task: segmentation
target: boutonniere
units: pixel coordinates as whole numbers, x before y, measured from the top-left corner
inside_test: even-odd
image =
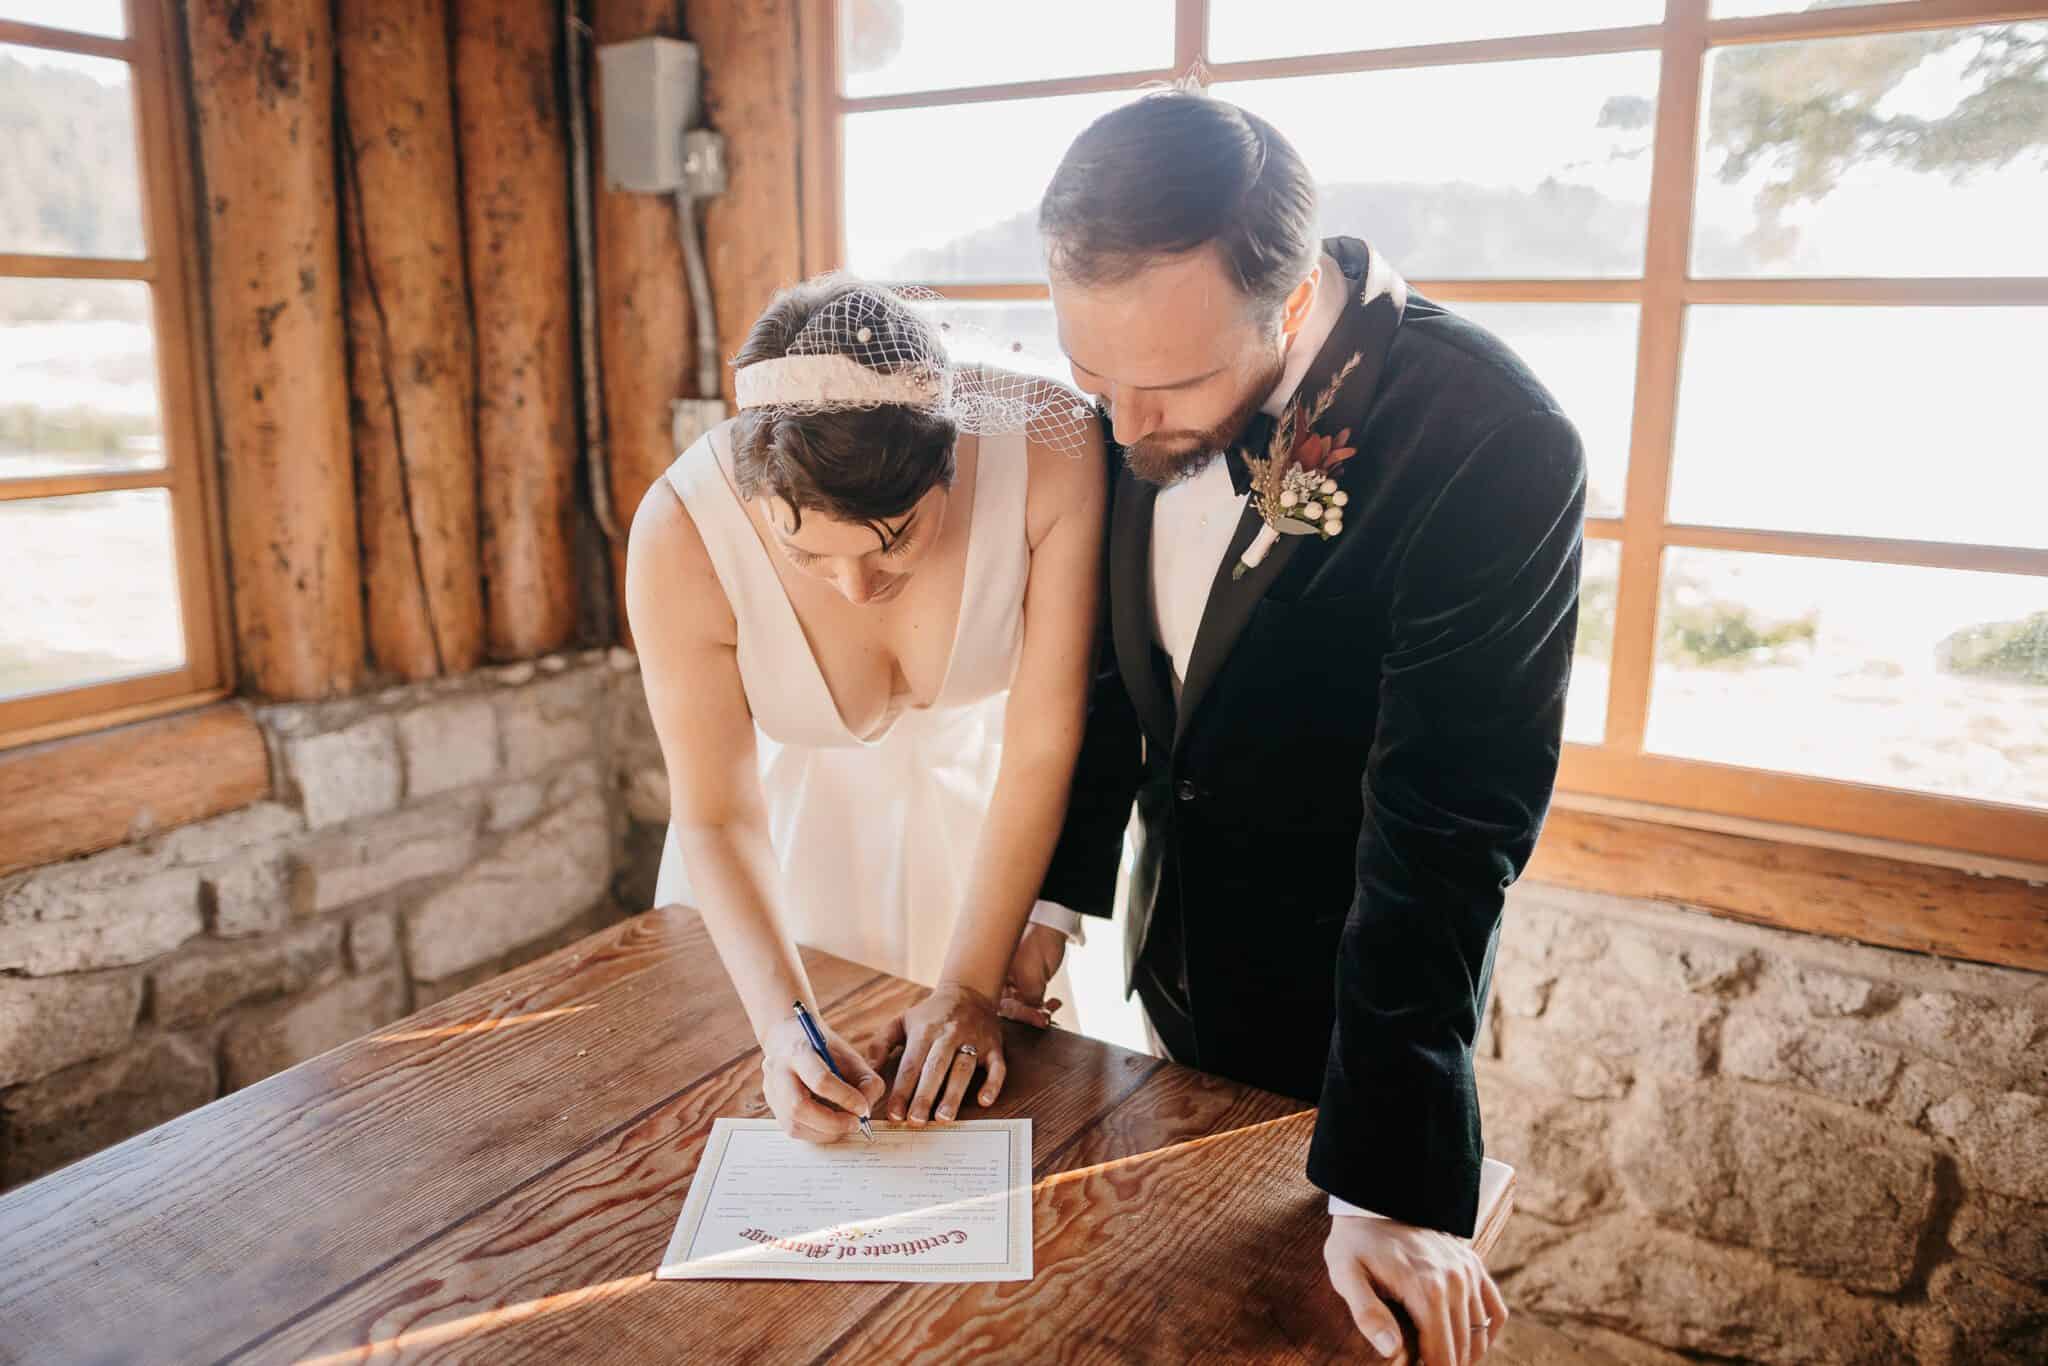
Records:
[[[1349,495],[1341,490],[1335,477],[1338,467],[1355,454],[1349,427],[1333,435],[1315,432],[1314,425],[1328,410],[1343,382],[1360,363],[1363,356],[1355,352],[1305,410],[1299,404],[1291,405],[1274,430],[1266,456],[1246,455],[1246,464],[1251,476],[1250,501],[1264,524],[1233,569],[1233,580],[1258,567],[1281,535],[1312,535],[1328,540],[1342,533]]]

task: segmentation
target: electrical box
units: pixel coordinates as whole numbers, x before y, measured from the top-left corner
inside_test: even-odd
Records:
[[[602,134],[601,173],[608,188],[640,192],[668,192],[687,187],[693,179],[687,166],[686,133],[697,124],[701,114],[701,66],[698,46],[671,38],[651,37],[598,47]]]

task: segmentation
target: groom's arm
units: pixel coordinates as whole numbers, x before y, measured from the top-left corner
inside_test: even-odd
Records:
[[[1117,667],[1113,651],[1105,640],[1099,647],[1090,688],[1086,726],[1076,765],[1065,819],[1032,920],[1065,929],[1061,909],[1107,919],[1111,916],[1124,836],[1141,773],[1140,726]]]
[[[1393,607],[1393,638],[1379,678],[1379,720],[1366,772],[1355,894],[1339,946],[1336,1016],[1307,1175],[1331,1196],[1402,1222],[1470,1236],[1476,1218],[1482,1142],[1471,1060],[1505,890],[1522,871],[1537,839],[1555,781],[1576,620],[1585,480],[1579,438],[1560,413],[1539,410],[1511,419],[1478,444],[1425,513],[1404,557]]]

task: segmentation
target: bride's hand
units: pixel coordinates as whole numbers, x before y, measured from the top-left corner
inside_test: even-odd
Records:
[[[762,1089],[785,1134],[816,1143],[833,1143],[859,1132],[858,1115],[869,1115],[886,1092],[885,1084],[856,1048],[820,1019],[817,1024],[845,1081],[834,1076],[813,1048],[794,1015],[777,1022],[762,1040]]]
[[[943,1122],[956,1118],[978,1066],[987,1067],[987,1078],[977,1098],[983,1106],[994,1105],[1007,1074],[997,1005],[982,993],[964,985],[944,982],[897,1021],[884,1048],[885,1054],[900,1041],[904,1049],[888,1099],[887,1115],[893,1120],[922,1123],[931,1117]]]

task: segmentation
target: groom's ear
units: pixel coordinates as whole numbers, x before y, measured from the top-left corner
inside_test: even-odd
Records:
[[[1284,335],[1290,339],[1295,336],[1310,314],[1319,285],[1322,270],[1319,262],[1287,297],[1283,305],[1282,329]]]

